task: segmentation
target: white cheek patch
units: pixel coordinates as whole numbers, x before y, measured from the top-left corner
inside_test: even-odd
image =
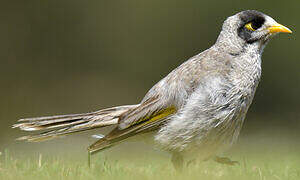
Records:
[[[274,19],[268,16],[265,17],[266,20],[264,24],[264,27],[267,28],[275,24],[278,24]]]

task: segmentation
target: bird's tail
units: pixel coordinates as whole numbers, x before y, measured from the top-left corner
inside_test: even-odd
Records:
[[[104,109],[99,111],[89,113],[79,114],[62,115],[54,116],[43,117],[31,118],[20,119],[18,124],[13,125],[13,128],[19,128],[25,131],[30,131],[47,130],[39,134],[35,135],[24,136],[17,139],[18,140],[25,140],[33,142],[42,141],[52,139],[61,136],[68,135],[74,133],[93,129],[108,126],[117,124],[120,116],[124,113],[139,105],[128,105],[126,106],[122,106]]]

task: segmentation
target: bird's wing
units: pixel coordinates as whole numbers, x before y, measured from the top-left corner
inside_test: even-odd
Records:
[[[121,130],[129,128],[129,127],[149,121],[152,118],[157,116],[157,115],[162,113],[162,111],[167,111],[165,110],[170,109],[171,106],[169,107],[163,104],[161,100],[159,95],[151,97],[150,97],[144,101],[137,107],[126,113],[122,114],[119,120],[119,124],[118,128]]]
[[[173,115],[177,112],[179,107],[177,102],[175,102],[174,97],[175,99],[173,90],[182,87],[186,86],[185,82],[190,82],[195,78],[191,75],[198,73],[199,75],[198,69],[200,69],[195,67],[200,65],[194,62],[199,58],[198,55],[192,58],[181,65],[170,73],[163,79],[149,90],[141,104],[127,112],[123,113],[120,117],[118,122],[118,126],[103,138],[99,140],[89,147],[89,152],[96,152],[111,146],[131,136],[135,135],[139,133],[143,133],[155,130],[168,120]],[[162,92],[162,87],[164,89]]]
[[[157,127],[168,117],[174,114],[177,110],[174,105],[165,105],[162,100],[161,100],[159,95],[155,96],[153,96],[149,98],[144,101],[137,107],[128,112],[121,115],[117,129],[113,134],[119,134],[119,132],[123,132],[121,134],[133,131],[137,131],[139,132],[142,130],[140,129],[145,130],[151,127],[151,129]]]
[[[167,106],[163,106],[160,101],[159,97],[154,97],[148,99],[138,106],[129,112],[124,114],[120,118],[119,125],[113,130],[103,138],[99,140],[90,146],[89,149],[90,152],[96,152],[112,145],[125,139],[138,133],[144,132],[148,132],[158,127],[169,117],[176,113],[177,109],[173,105]]]

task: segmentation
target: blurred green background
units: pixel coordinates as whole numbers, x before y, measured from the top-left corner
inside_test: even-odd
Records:
[[[210,47],[215,42],[225,18],[245,9],[255,9],[263,12],[295,31],[292,35],[281,34],[272,40],[266,48],[263,57],[263,77],[245,122],[241,135],[240,142],[281,142],[291,141],[299,145],[300,130],[300,91],[299,50],[300,44],[297,40],[297,29],[300,29],[299,21],[300,17],[300,1],[253,0],[249,1],[191,0],[180,1],[168,0],[87,0],[83,1],[71,0],[33,0],[29,1],[2,1],[0,8],[0,52],[1,57],[0,74],[1,90],[0,113],[0,151],[7,148],[17,151],[47,151],[54,147],[54,152],[65,151],[84,152],[89,143],[94,141],[86,133],[50,142],[36,143],[17,142],[13,140],[24,133],[10,127],[20,118],[59,114],[88,112],[111,106],[138,103],[149,88],[175,68],[190,57]]]

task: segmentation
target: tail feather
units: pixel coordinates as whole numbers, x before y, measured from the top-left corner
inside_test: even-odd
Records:
[[[14,125],[13,124],[13,128],[20,128],[21,130],[28,131],[34,131],[47,129],[63,127],[73,125],[80,124],[87,121],[88,119],[89,118],[80,117],[82,118],[77,117],[79,118],[69,119],[61,119],[61,121],[59,122],[55,122],[55,120],[51,120],[43,122],[36,122],[34,123],[30,122],[22,123]]]
[[[125,112],[137,106],[138,105],[128,105],[126,106],[122,106],[104,109],[99,111],[89,113],[64,115],[52,116],[33,118],[20,119],[18,124],[13,125],[13,128],[19,128],[25,131],[30,131],[45,130],[50,129],[50,131],[44,132],[37,135],[27,136],[21,137],[17,140],[38,141],[42,141],[47,140],[61,136],[71,134],[77,132],[84,131],[96,128],[117,124],[119,119],[119,116]]]
[[[17,121],[22,122],[26,122],[41,121],[54,120],[58,119],[58,120],[66,118],[66,119],[71,118],[73,118],[83,116],[93,115],[97,112],[91,112],[91,113],[75,114],[62,115],[48,116],[41,117],[27,118],[21,119]]]
[[[103,138],[102,138],[97,141],[88,148],[88,152],[92,154],[94,154],[102,150],[112,147],[112,146],[116,144],[114,143],[112,143],[109,139],[108,141],[105,137]]]
[[[85,128],[77,129],[65,128],[61,128],[63,129],[54,130],[46,132],[41,133],[37,135],[28,136],[24,136],[16,139],[19,140],[25,140],[31,142],[38,142],[52,139],[65,135],[69,135],[77,132],[84,131],[92,129],[93,128]]]

